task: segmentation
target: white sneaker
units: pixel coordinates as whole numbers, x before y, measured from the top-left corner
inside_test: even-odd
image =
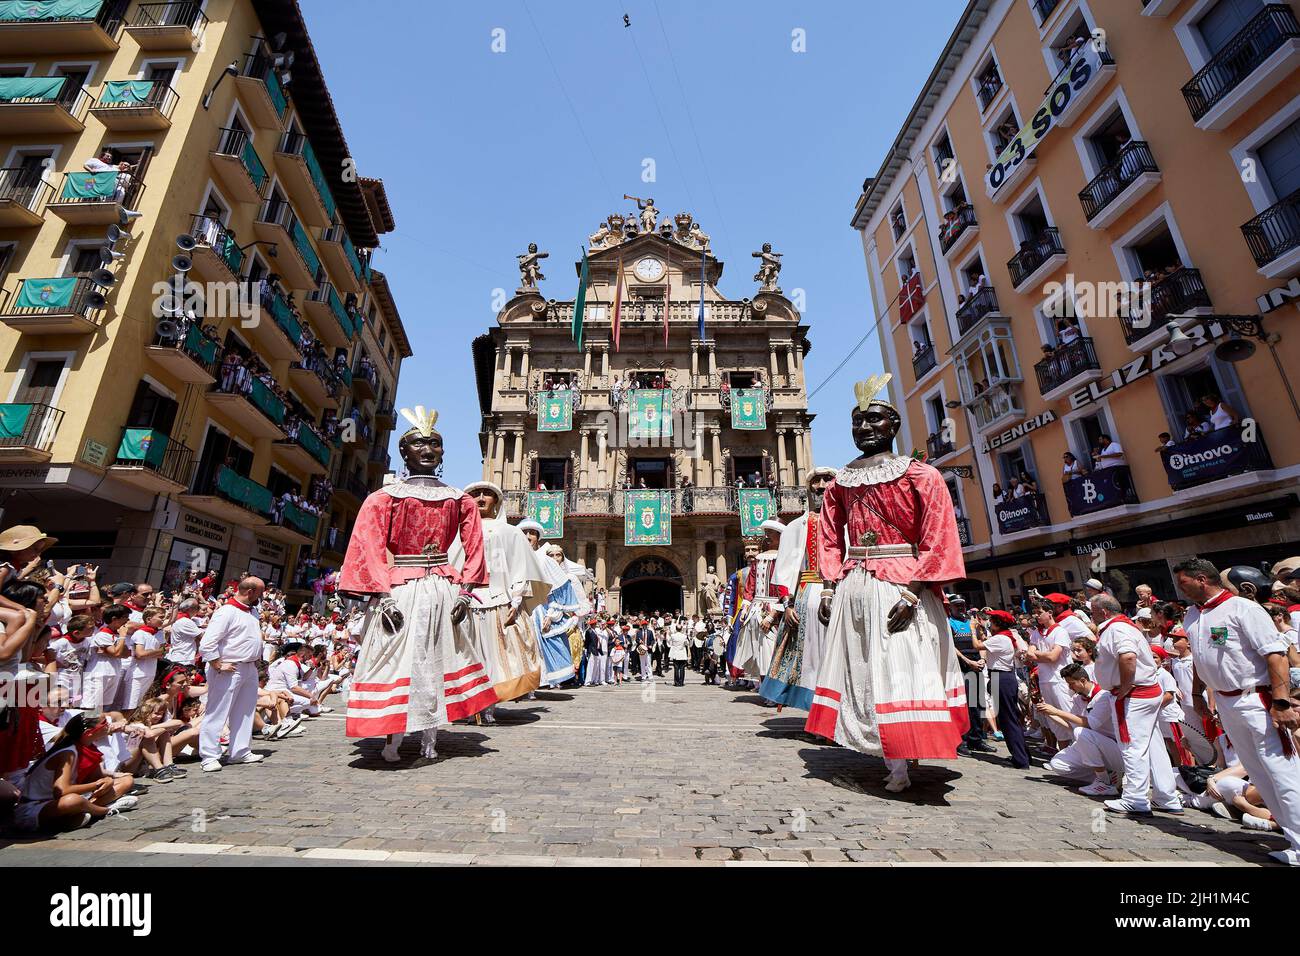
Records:
[[[1243,814],[1241,821],[1243,827],[1249,829],[1262,831],[1275,832],[1277,827],[1274,821],[1247,814]]]
[[[295,738],[305,736],[305,729],[299,728],[280,735],[279,739]]]
[[[227,764],[237,765],[242,764],[256,764],[261,762],[265,759],[263,755],[251,752],[249,752],[242,758],[238,760],[227,759]]]
[[[201,767],[202,771],[206,773],[216,772],[220,772],[223,768],[221,761],[217,759],[209,759],[202,762]]]
[[[265,739],[274,739],[279,733],[279,728],[283,725],[277,724],[265,724],[260,732],[260,736]]]
[[[897,776],[891,776],[887,781],[885,785],[885,789],[890,792],[896,793],[904,791],[910,787],[910,777],[905,773]]]
[[[131,795],[126,795],[119,798],[108,806],[108,810],[120,812],[133,809],[139,804],[139,798]]]
[[[1103,797],[1113,797],[1118,796],[1119,792],[1117,788],[1112,785],[1108,782],[1103,780],[1095,780],[1092,784],[1079,788],[1078,792],[1083,795]]]
[[[318,708],[320,713],[330,713],[334,712],[334,708],[332,707],[322,705]]]
[[[292,731],[298,728],[302,722],[302,717],[291,717],[277,725],[277,739],[290,735]]]
[[[1300,853],[1293,849],[1290,848],[1281,850],[1271,851],[1268,856],[1280,863],[1291,866],[1300,866]]]

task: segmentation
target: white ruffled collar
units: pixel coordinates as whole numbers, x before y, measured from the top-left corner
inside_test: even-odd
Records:
[[[910,457],[891,453],[883,453],[870,457],[862,467],[847,467],[836,471],[835,480],[840,487],[851,487],[880,484],[897,480],[905,473],[914,460]]]
[[[439,501],[451,499],[459,499],[463,493],[461,489],[444,484],[439,480],[430,476],[412,475],[385,486],[380,490],[394,498],[413,498],[425,501]]]

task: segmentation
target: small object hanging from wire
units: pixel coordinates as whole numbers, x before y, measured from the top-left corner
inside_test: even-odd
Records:
[[[624,24],[625,28],[630,27],[630,19],[629,15],[625,13],[623,16]]]

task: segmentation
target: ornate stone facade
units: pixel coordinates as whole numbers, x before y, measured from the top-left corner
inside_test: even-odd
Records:
[[[572,339],[573,300],[548,299],[544,286],[522,289],[498,314],[496,324],[472,344],[482,417],[483,476],[506,489],[508,515],[516,520],[525,513],[527,490],[565,491],[564,549],[567,557],[586,564],[608,594],[611,609],[681,608],[690,615],[702,608],[696,592],[712,566],[723,581],[743,554],[736,479],[752,486],[754,474],[775,491],[780,511],[788,519],[804,510],[804,479],[812,461],[811,431],[804,377],[809,332],[791,301],[775,289],[775,269],[760,273],[764,287],[748,298],[730,299],[717,289],[724,265],[709,252],[708,238],[689,214],[664,215],[645,232],[646,208],[612,214],[593,238],[581,351]],[[662,547],[624,546],[623,489],[646,486],[672,490],[672,545]],[[661,387],[665,413],[671,404],[673,437],[647,441],[629,437],[629,387]],[[572,430],[538,431],[539,393],[565,385],[572,408]],[[732,428],[731,393],[757,387],[765,407],[765,429]],[[612,322],[620,265],[624,273],[618,349],[614,345]],[[700,339],[698,316],[703,272],[706,336]],[[566,294],[573,294],[574,278],[560,278]]]

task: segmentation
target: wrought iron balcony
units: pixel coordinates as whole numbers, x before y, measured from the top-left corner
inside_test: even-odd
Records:
[[[1080,516],[1128,504],[1135,504],[1140,502],[1132,482],[1130,470],[1125,464],[1106,468],[1096,469],[1088,474],[1067,481],[1064,485],[1068,507],[1072,515]]]
[[[994,507],[999,528],[1003,534],[1011,534],[1027,530],[1031,528],[1047,526],[1051,524],[1045,496],[1041,494],[1035,494],[1016,497],[1007,494],[1001,502],[995,502]]]
[[[963,304],[957,309],[956,316],[960,334],[964,335],[977,325],[986,315],[999,311],[999,304],[994,288],[986,286],[967,298]]]
[[[1079,195],[1086,219],[1090,222],[1097,218],[1119,195],[1140,176],[1147,173],[1160,173],[1146,141],[1130,141],[1122,147],[1116,159],[1100,171]]]
[[[215,381],[220,371],[221,349],[219,341],[205,333],[197,322],[182,321],[177,324],[177,334],[165,336],[156,333],[148,349],[149,356],[181,380],[193,384],[209,385]]]
[[[1274,467],[1261,435],[1256,431],[1248,442],[1240,426],[1229,426],[1189,440],[1177,443],[1161,450],[1160,454],[1171,490],[1177,491],[1236,475],[1268,470]]]
[[[1058,346],[1051,355],[1036,363],[1035,368],[1040,393],[1046,395],[1080,375],[1088,371],[1101,369],[1096,356],[1092,338],[1080,337],[1069,344]]]
[[[233,199],[244,202],[254,202],[259,200],[269,178],[266,168],[254,149],[250,135],[244,130],[226,128],[221,130],[212,157],[223,183]]]
[[[981,112],[985,111],[1001,90],[1004,84],[1000,75],[995,68],[984,75],[981,79],[977,94]]]
[[[62,410],[43,403],[0,403],[0,461],[19,462],[32,462],[48,460],[64,414]]]
[[[139,487],[158,492],[183,488],[188,486],[195,458],[193,450],[159,429],[144,427],[126,427],[123,432],[111,469],[117,477]]]
[[[0,168],[0,227],[21,228],[37,226],[44,220],[45,207],[53,192],[52,185],[44,181],[38,169],[27,167]]]
[[[168,129],[171,125],[171,117],[179,98],[175,91],[164,82],[141,80],[106,81],[100,95],[91,108],[91,112],[106,128],[117,131],[150,130]]]
[[[1060,238],[1059,231],[1056,227],[1047,227],[1032,239],[1022,244],[1021,250],[1008,261],[1008,268],[1014,287],[1018,288],[1035,272],[1053,257],[1066,254]]]
[[[951,454],[955,451],[955,445],[950,441],[937,434],[928,435],[926,442],[927,454],[930,459],[935,460]]]
[[[1300,247],[1300,189],[1289,195],[1242,226],[1241,230],[1256,263],[1261,268],[1265,268],[1276,260]]]
[[[1180,314],[1199,308],[1211,308],[1212,304],[1199,270],[1183,267],[1151,284],[1151,322],[1144,327],[1136,326],[1131,315],[1122,315],[1121,319],[1126,341],[1130,344],[1150,333],[1154,327],[1162,327],[1169,316]]]
[[[1300,27],[1290,6],[1279,3],[1267,5],[1255,16],[1199,71],[1183,86],[1182,91],[1194,121],[1198,123],[1289,40],[1300,39]]]
[[[972,205],[968,203],[963,203],[952,210],[956,215],[952,221],[946,220],[940,227],[939,236],[941,251],[946,254],[956,244],[958,239],[969,228],[978,228],[978,220]]]
[[[13,328],[34,333],[54,333],[74,334],[94,331],[103,324],[102,308],[92,296],[104,294],[88,277],[69,277],[29,278],[21,281],[15,295],[5,303],[0,303],[0,322]]]
[[[207,481],[199,480],[190,492],[193,497],[212,499],[218,513],[222,516],[237,521],[253,519],[256,524],[263,524],[272,516],[274,499],[271,491],[263,485],[239,474],[231,467],[223,465]]]
[[[191,216],[191,228],[189,233],[199,244],[192,257],[197,268],[207,264],[214,264],[231,279],[240,276],[245,254],[227,228],[215,218],[200,214],[196,214]]]
[[[914,378],[918,380],[936,367],[937,359],[933,343],[925,345],[920,351],[914,351],[912,358],[914,373]]]
[[[120,30],[130,0],[84,0],[80,3],[16,1],[3,4],[6,9],[0,21],[0,55],[30,54],[35,49],[49,54],[88,53],[106,53],[117,49]]]
[[[155,50],[174,50],[193,48],[194,43],[202,38],[209,24],[208,17],[202,12],[200,0],[182,0],[182,2],[157,2],[140,4],[126,28],[127,32],[134,37],[142,49]]]

